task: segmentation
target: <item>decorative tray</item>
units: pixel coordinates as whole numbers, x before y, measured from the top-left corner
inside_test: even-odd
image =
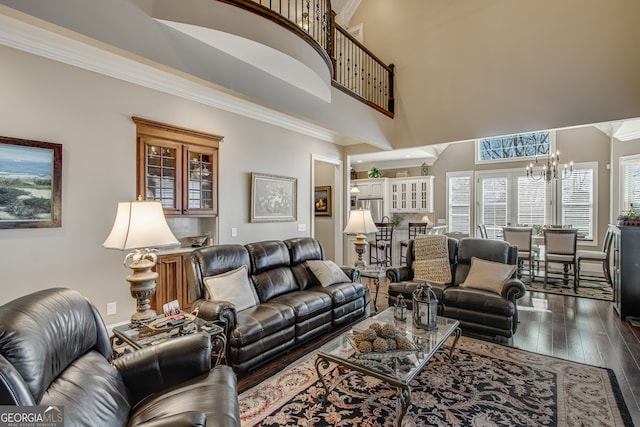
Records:
[[[397,330],[390,325],[379,324],[380,326],[394,329],[391,338],[389,334],[385,334],[378,332],[375,335],[367,330],[359,332],[357,331],[347,334],[347,339],[355,351],[356,357],[370,359],[382,359],[392,357],[401,357],[406,356],[419,350],[417,346],[409,339],[407,339],[406,334]],[[378,350],[374,347],[380,347],[373,341],[379,338],[386,340],[392,340],[395,344],[396,348],[392,348],[384,350]],[[363,334],[369,332],[369,336],[365,338]],[[363,341],[368,341],[369,343],[362,344]]]

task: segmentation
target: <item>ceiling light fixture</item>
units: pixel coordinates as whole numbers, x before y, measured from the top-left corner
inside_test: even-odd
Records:
[[[573,171],[573,161],[570,162],[569,165],[565,164],[563,170],[559,169],[559,151],[550,155],[548,151],[546,161],[542,166],[538,166],[538,156],[536,151],[535,163],[530,163],[526,168],[527,177],[533,181],[538,181],[543,180],[548,183],[559,178],[561,173],[563,179],[569,177]]]

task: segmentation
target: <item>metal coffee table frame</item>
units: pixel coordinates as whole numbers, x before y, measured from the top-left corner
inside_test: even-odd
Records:
[[[333,390],[347,378],[358,373],[374,377],[391,385],[396,388],[396,402],[397,426],[400,426],[411,402],[411,388],[410,383],[431,359],[436,352],[441,351],[441,347],[449,337],[454,336],[454,341],[447,355],[450,360],[457,360],[453,354],[462,331],[457,320],[442,317],[438,317],[438,330],[430,331],[414,328],[410,310],[407,316],[408,321],[396,321],[393,316],[393,307],[354,326],[354,330],[365,330],[371,322],[395,324],[398,330],[406,332],[407,338],[412,340],[420,350],[408,352],[403,356],[398,356],[396,351],[387,357],[379,357],[374,359],[359,357],[346,337],[354,331],[348,331],[326,344],[319,351],[314,365],[325,392],[324,400],[328,402],[328,397]],[[347,368],[348,372],[339,376],[330,387],[322,371],[330,372],[330,362]]]

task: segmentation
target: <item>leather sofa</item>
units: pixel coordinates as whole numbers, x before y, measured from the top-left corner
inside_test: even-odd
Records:
[[[439,301],[439,315],[459,320],[463,333],[491,338],[497,340],[501,338],[511,338],[516,331],[518,323],[518,314],[516,300],[524,296],[526,292],[526,288],[522,281],[515,277],[516,273],[504,283],[501,294],[486,290],[459,286],[467,279],[473,257],[495,262],[517,266],[517,247],[503,241],[487,239],[469,238],[456,239],[448,237],[449,255],[452,271],[452,282],[441,286],[432,286]],[[419,284],[413,280],[414,242],[410,241],[407,250],[407,266],[391,268],[387,270],[387,277],[390,281],[389,290],[389,305],[394,305],[398,295],[402,294],[409,306],[412,292]]]
[[[185,262],[186,277],[193,309],[198,309],[200,317],[210,320],[219,320],[225,322],[228,342],[228,361],[236,372],[241,373],[251,370],[293,348],[327,332],[370,314],[370,293],[367,287],[358,282],[359,270],[351,268],[342,268],[349,280],[323,287],[309,268],[307,261],[324,261],[324,249],[318,241],[312,238],[295,238],[286,240],[272,240],[241,245],[235,244],[218,245],[195,250]],[[259,300],[255,306],[239,310],[229,301],[206,298],[205,279],[222,275],[241,268],[246,265],[249,281]]]
[[[209,337],[203,334],[195,334],[171,340],[130,353],[112,361],[112,350],[107,330],[98,312],[92,304],[75,290],[61,288],[45,289],[19,298],[0,307],[0,405],[62,407],[64,426],[240,426],[235,373],[227,366],[219,366],[211,369],[211,345]]]

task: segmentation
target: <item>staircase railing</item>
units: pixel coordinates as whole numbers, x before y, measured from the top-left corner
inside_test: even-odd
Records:
[[[332,10],[330,0],[217,0],[251,11],[269,19],[293,31],[313,46],[323,57],[333,72],[333,86],[387,115],[393,118],[394,112],[393,81],[393,65],[386,65],[344,29],[335,23],[335,14]]]

